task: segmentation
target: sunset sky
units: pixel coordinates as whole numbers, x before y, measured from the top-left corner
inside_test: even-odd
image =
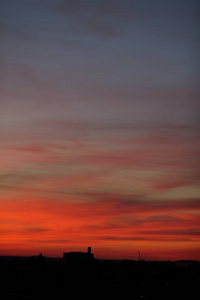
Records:
[[[199,56],[199,5],[197,0],[0,0],[0,215],[0,255],[39,255],[62,257],[64,251],[85,251],[90,245],[96,258],[137,259],[140,250],[142,258],[155,260],[200,259],[200,179]]]

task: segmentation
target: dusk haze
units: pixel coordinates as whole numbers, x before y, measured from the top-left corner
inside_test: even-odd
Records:
[[[41,254],[47,257],[62,257],[63,253],[92,250],[97,259],[121,259],[155,261],[200,260],[200,164],[199,45],[199,1],[195,0],[0,0],[0,7],[0,256],[32,256]]]

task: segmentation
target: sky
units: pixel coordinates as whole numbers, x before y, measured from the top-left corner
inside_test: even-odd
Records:
[[[197,30],[199,21],[199,5],[197,0],[16,0],[0,0],[0,208],[0,255],[42,255],[62,257],[66,251],[85,251],[90,245],[96,258],[138,259],[139,250],[144,260],[159,260],[200,259],[200,187],[199,72],[199,35]]]

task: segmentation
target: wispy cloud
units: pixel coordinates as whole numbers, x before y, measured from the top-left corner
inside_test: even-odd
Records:
[[[62,14],[69,18],[74,19],[76,23],[72,25],[72,30],[77,33],[87,35],[92,35],[98,38],[105,39],[105,40],[119,38],[123,36],[124,34],[117,22],[112,22],[111,17],[119,13],[119,9],[116,10],[116,5],[112,5],[112,9],[110,9],[110,5],[104,2],[90,2],[72,1],[68,1],[63,4],[58,6],[58,11]]]

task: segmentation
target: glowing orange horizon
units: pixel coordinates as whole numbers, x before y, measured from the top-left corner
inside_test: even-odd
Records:
[[[96,258],[123,258],[136,259],[140,250],[144,259],[170,260],[185,259],[199,259],[200,233],[199,227],[200,215],[199,188],[196,171],[195,152],[199,144],[195,136],[190,136],[190,132],[174,129],[168,131],[172,137],[160,137],[159,130],[155,131],[150,130],[148,136],[141,130],[134,131],[132,139],[125,131],[123,136],[114,136],[112,131],[101,137],[91,137],[85,128],[87,134],[84,138],[80,135],[70,143],[58,138],[58,142],[46,140],[35,142],[26,141],[25,135],[20,143],[14,140],[9,147],[6,139],[0,153],[3,162],[1,168],[2,175],[0,185],[0,255],[34,255],[41,252],[47,256],[62,256],[62,252],[74,250],[84,250],[87,246],[92,245]],[[182,139],[178,139],[179,134],[182,134]]]
[[[88,245],[92,245],[97,258],[122,258],[137,259],[138,251],[142,251],[145,259],[156,259],[175,260],[179,258],[190,259],[199,259],[198,247],[199,247],[198,233],[196,229],[199,223],[199,216],[188,213],[188,200],[181,204],[177,203],[171,206],[170,201],[166,202],[164,212],[169,214],[167,217],[163,215],[163,208],[158,206],[156,211],[147,205],[141,202],[135,203],[126,202],[111,199],[106,201],[93,203],[73,203],[45,201],[39,200],[35,201],[6,200],[2,202],[2,208],[0,213],[1,225],[0,248],[0,255],[33,255],[41,252],[47,256],[62,256],[62,253],[66,251],[84,249]],[[179,205],[179,219],[175,216]],[[196,205],[195,200],[193,205]]]

